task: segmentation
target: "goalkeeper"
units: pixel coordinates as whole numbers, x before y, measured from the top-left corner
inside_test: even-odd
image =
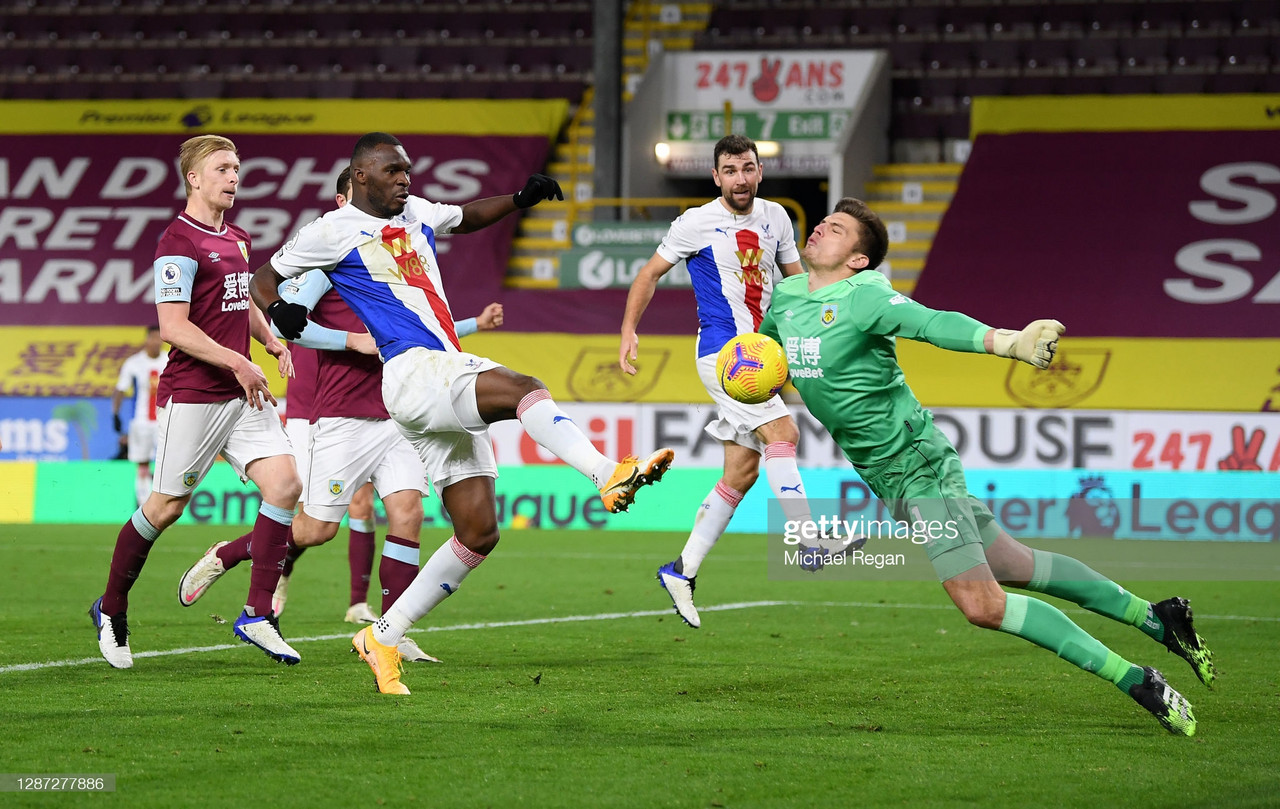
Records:
[[[992,354],[1047,368],[1053,360],[1062,323],[1039,319],[1020,331],[994,329],[958,312],[934,311],[894,291],[883,274],[874,271],[885,257],[888,241],[885,225],[863,202],[847,197],[814,230],[800,254],[810,271],[778,283],[772,306],[758,329],[787,348],[793,382],[811,413],[823,423],[872,491],[887,505],[894,519],[918,525],[935,521],[955,528],[929,538],[924,547],[945,590],[972,625],[1010,633],[1050,650],[1079,667],[1113,683],[1151,713],[1173,734],[1194,735],[1196,725],[1190,704],[1154,668],[1134,666],[1090,635],[1054,606],[1031,596],[1005,592],[1002,585],[1055,596],[1137,628],[1189,662],[1200,680],[1211,687],[1215,675],[1211,653],[1194,630],[1188,601],[1176,597],[1151,605],[1071,557],[1029,548],[1013,539],[996,522],[991,512],[968,492],[958,454],[905,383],[895,352],[895,337],[924,341],[948,350]],[[821,555],[822,549],[804,549],[809,555]]]

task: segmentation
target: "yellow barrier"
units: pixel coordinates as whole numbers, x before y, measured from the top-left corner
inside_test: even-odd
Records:
[[[0,328],[0,396],[81,397],[111,397],[121,368],[125,359],[142,348],[145,331],[140,327],[12,326]],[[263,368],[276,397],[284,395],[285,384],[277,372],[275,359],[266,354],[262,346],[252,341],[252,358]]]
[[[898,354],[909,384],[925,405],[959,407],[1025,407],[1123,410],[1238,411],[1280,410],[1280,340],[1101,338],[1064,338],[1053,368],[1039,372],[1027,365],[985,356],[950,352],[907,340],[898,341]],[[706,402],[706,396],[695,369],[695,337],[641,335],[638,376],[626,376],[617,366],[618,336],[498,332],[479,333],[464,340],[464,349],[545,381],[555,397],[570,401],[613,402]],[[0,396],[111,396],[122,359],[141,348],[142,330],[135,327],[0,327]],[[265,371],[275,396],[284,395],[285,384],[276,372],[276,361],[254,342],[252,356]]]
[[[198,134],[202,132],[362,134],[377,126],[396,134],[485,135],[541,135],[554,140],[568,113],[568,100],[377,100],[203,99],[181,100],[110,100],[0,101],[0,134]]]
[[[1280,119],[1272,116],[1269,111],[1277,106],[1274,96],[1247,94],[1223,94],[1219,95],[1117,96],[1059,96],[981,97],[974,99],[971,116],[971,136],[1025,132],[1072,132],[1265,130],[1280,128]]]
[[[36,462],[9,462],[0,464],[0,491],[4,491],[4,496],[0,498],[0,524],[30,524],[33,520],[35,500]]]

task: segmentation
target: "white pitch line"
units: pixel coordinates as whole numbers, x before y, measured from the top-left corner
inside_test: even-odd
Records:
[[[409,633],[427,633],[614,620],[643,617],[658,617],[672,615],[671,609],[577,615],[411,628]],[[768,607],[833,607],[949,611],[955,608],[949,604],[932,604],[837,601],[814,602],[779,600],[738,602],[702,607],[698,610],[704,613]],[[17,664],[0,667],[0,674],[103,663],[102,657],[88,657],[79,659]],[[245,648],[246,644],[218,644],[218,645],[135,652],[133,658],[151,658],[239,649]],[[1280,622],[1279,617],[1204,614],[1200,619],[1265,622]],[[344,640],[351,637],[350,632],[288,639],[290,644]],[[1087,610],[1069,609],[1070,613],[1087,614]]]

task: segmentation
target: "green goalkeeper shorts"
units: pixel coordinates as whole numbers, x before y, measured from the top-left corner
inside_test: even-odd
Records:
[[[915,541],[923,545],[940,581],[945,581],[986,562],[985,550],[998,537],[1000,530],[991,511],[968,491],[959,457],[949,440],[930,423],[922,436],[894,457],[872,467],[858,470],[865,483],[886,505],[895,520],[910,523]]]

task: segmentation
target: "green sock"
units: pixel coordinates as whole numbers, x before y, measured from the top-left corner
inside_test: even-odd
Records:
[[[1006,594],[1005,612],[1000,631],[1015,635],[1051,651],[1082,669],[1110,681],[1127,694],[1129,685],[1142,680],[1142,669],[1130,664],[1083,630],[1061,611],[1046,602],[1019,594]]]
[[[1136,627],[1158,641],[1163,639],[1164,627],[1151,609],[1150,603],[1136,596],[1072,557],[1038,550],[1032,550],[1034,564],[1032,578],[1026,589],[1047,594],[1073,602],[1091,611]]]

